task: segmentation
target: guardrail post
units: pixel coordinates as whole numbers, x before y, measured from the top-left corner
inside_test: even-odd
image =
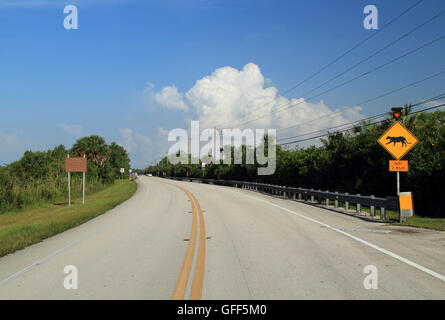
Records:
[[[361,204],[360,203],[356,203],[356,212],[359,213],[361,212]],[[357,194],[357,196],[360,196],[360,194]]]
[[[335,208],[338,208],[338,195],[336,195],[335,204]],[[339,192],[335,191],[336,194],[339,194],[337,193]]]
[[[345,210],[346,212],[349,211],[349,202],[347,201],[345,201]],[[345,193],[346,195],[349,193]]]
[[[373,205],[371,206],[370,207],[370,213],[371,217],[374,217],[375,215],[375,206]],[[370,197],[374,199],[375,197],[374,195],[370,195],[372,196]]]
[[[311,195],[311,200],[312,204],[314,201],[314,197],[315,196]],[[314,189],[311,189],[312,192]]]
[[[381,207],[380,210],[380,219],[385,220],[386,220],[386,209],[385,207]]]

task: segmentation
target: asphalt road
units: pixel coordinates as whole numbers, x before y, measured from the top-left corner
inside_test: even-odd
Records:
[[[233,299],[445,299],[445,232],[390,226],[294,201],[242,189],[167,180],[153,177],[140,177],[138,191],[132,198],[109,212],[82,225],[0,259],[0,299]],[[63,273],[67,264],[77,268],[78,289],[65,289],[65,278],[74,275]],[[366,289],[370,274],[364,272],[366,266],[373,266],[376,289]]]

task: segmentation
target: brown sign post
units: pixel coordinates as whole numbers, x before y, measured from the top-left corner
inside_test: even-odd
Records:
[[[71,203],[70,194],[70,173],[73,172],[81,172],[83,173],[82,194],[82,204],[84,204],[85,196],[85,174],[87,170],[87,160],[84,155],[83,159],[82,157],[70,158],[68,154],[68,156],[65,160],[65,169],[68,175],[68,193],[69,207]]]

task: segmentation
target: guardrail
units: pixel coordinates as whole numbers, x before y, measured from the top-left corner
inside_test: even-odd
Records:
[[[230,180],[221,180],[197,178],[177,177],[167,177],[170,179],[181,181],[186,181],[228,186],[239,188],[250,189],[266,193],[280,195],[297,200],[309,201],[313,203],[321,201],[325,206],[330,207],[333,200],[333,208],[339,208],[342,202],[346,211],[349,211],[350,205],[353,204],[356,206],[356,212],[359,213],[362,211],[362,206],[366,206],[370,208],[370,216],[376,217],[376,208],[380,208],[380,219],[386,220],[386,210],[393,210],[399,212],[399,202],[397,197],[388,197],[384,198],[372,196],[364,196],[359,194],[355,195],[351,194],[300,188],[282,186],[242,181]]]

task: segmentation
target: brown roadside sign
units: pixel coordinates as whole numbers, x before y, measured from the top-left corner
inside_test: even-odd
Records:
[[[408,172],[408,160],[389,160],[389,171],[394,172]]]
[[[379,144],[383,146],[396,160],[399,160],[418,143],[419,140],[401,123],[397,121],[377,140]]]
[[[87,162],[86,158],[80,157],[74,157],[72,158],[65,158],[65,166],[66,172],[86,172],[87,170]]]

